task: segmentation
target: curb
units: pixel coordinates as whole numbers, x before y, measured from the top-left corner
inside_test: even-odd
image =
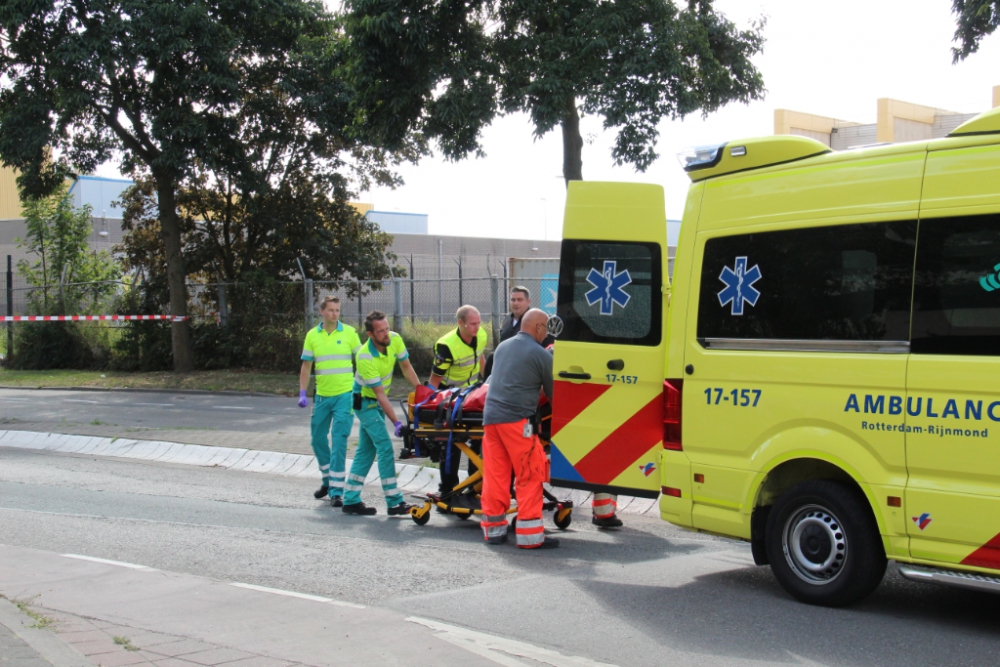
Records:
[[[53,631],[32,627],[26,623],[26,616],[12,603],[6,599],[0,599],[0,624],[9,630],[54,667],[94,667],[94,664],[75,648],[62,641]]]
[[[319,475],[315,456],[261,450],[185,444],[171,442],[71,435],[26,431],[0,430],[0,447],[48,451],[72,454],[100,456],[209,467],[314,479]],[[396,462],[398,488],[409,493],[427,492],[437,488],[441,478],[438,469]],[[626,514],[658,514],[658,500],[619,495],[617,511]],[[581,508],[589,504],[592,494],[588,491],[560,489],[556,495],[572,500],[575,507]],[[372,469],[366,479],[365,484],[374,484],[379,478],[378,469]],[[347,459],[346,466],[350,470],[352,459]],[[468,475],[462,470],[459,477],[463,479]]]

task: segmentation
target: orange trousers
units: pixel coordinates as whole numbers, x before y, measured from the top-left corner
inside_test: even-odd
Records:
[[[510,506],[510,492],[511,474],[515,479],[515,492],[518,504],[516,534],[517,546],[523,548],[537,548],[544,540],[544,528],[542,522],[543,486],[547,476],[547,460],[541,443],[536,435],[524,436],[528,419],[519,422],[485,425],[483,443],[484,477],[482,496],[482,525],[485,539],[504,537],[507,531],[506,513]]]

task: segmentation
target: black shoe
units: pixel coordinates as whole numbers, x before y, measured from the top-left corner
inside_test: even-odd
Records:
[[[351,514],[369,516],[377,514],[376,508],[367,506],[362,502],[357,503],[347,504],[342,506],[342,512],[346,514]]]
[[[623,526],[623,523],[617,516],[613,515],[610,517],[602,518],[592,517],[592,523],[600,528],[617,528]]]
[[[343,499],[339,496],[335,496],[330,498],[330,505],[335,508],[343,507]]]
[[[403,502],[387,509],[387,514],[390,516],[398,516],[409,515],[411,510],[413,506]]]
[[[328,485],[324,485],[314,492],[314,498],[319,499],[323,499],[328,495],[329,489]]]
[[[495,537],[490,537],[486,539],[486,542],[491,545],[500,545],[506,543],[508,538],[506,533],[501,536]]]
[[[558,539],[547,537],[545,537],[544,540],[537,548],[542,549],[547,549],[556,548],[560,546],[560,542]]]

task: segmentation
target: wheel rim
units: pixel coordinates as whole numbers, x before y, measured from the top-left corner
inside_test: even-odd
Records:
[[[841,574],[848,555],[848,545],[846,536],[841,523],[831,511],[818,505],[809,505],[798,509],[786,521],[782,535],[782,546],[786,559],[792,570],[799,578],[811,584],[820,585],[832,582]]]

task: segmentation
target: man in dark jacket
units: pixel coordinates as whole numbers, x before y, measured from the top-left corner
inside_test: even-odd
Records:
[[[510,312],[504,319],[500,329],[499,338],[496,345],[514,337],[521,330],[521,322],[524,315],[531,307],[531,297],[530,290],[523,286],[516,286],[511,289],[509,302],[510,306]],[[492,373],[493,363],[493,358],[491,354],[487,359],[484,375],[484,379],[489,377]],[[542,343],[542,347],[547,347],[555,342],[555,338],[548,334]]]

